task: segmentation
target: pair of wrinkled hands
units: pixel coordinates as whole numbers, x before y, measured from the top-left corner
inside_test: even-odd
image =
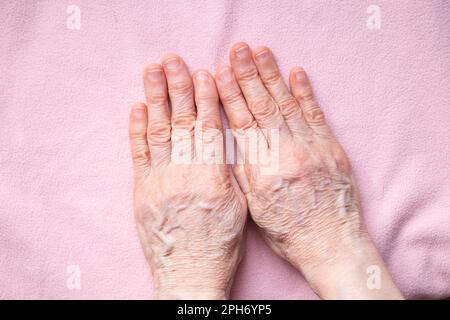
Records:
[[[290,90],[283,80],[272,53],[266,46],[251,50],[246,43],[237,43],[230,51],[231,67],[221,67],[214,77],[206,70],[195,71],[191,76],[183,60],[177,55],[167,55],[161,64],[151,64],[144,70],[145,103],[134,104],[131,112],[129,132],[131,141],[135,180],[134,193],[134,209],[141,243],[152,270],[155,296],[161,299],[227,299],[234,275],[243,253],[243,238],[248,211],[270,247],[300,271],[321,298],[402,298],[361,222],[357,191],[347,156],[325,122],[325,118],[314,97],[307,75],[302,68],[295,67],[289,76]],[[236,145],[236,150],[227,144],[221,119],[219,100],[223,105]],[[380,285],[375,288],[368,283],[368,269],[379,272]]]

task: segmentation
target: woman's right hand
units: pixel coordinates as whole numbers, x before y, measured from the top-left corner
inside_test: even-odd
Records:
[[[239,149],[246,159],[245,164],[236,167],[235,174],[247,198],[250,211],[253,219],[261,229],[267,241],[274,251],[301,270],[316,292],[324,298],[403,298],[393,283],[385,266],[361,222],[358,194],[348,158],[343,149],[326,124],[324,115],[317,103],[305,71],[300,68],[293,69],[290,76],[291,91],[285,85],[270,49],[262,47],[252,51],[246,43],[238,43],[230,50],[231,67],[220,68],[215,78],[222,102],[231,126],[234,130]],[[379,272],[381,288],[375,290],[368,282],[368,273],[371,269]],[[255,136],[257,141],[258,163],[248,163],[252,151],[247,147],[254,144]]]

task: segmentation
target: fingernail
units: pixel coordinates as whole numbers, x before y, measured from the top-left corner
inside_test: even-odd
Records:
[[[153,81],[157,81],[161,80],[162,76],[162,70],[158,69],[148,70],[147,76],[148,80]]]
[[[168,60],[164,63],[166,67],[166,68],[172,71],[174,71],[178,69],[180,65],[180,62],[178,58],[173,58]]]
[[[305,79],[305,71],[301,68],[300,68],[296,71],[295,76],[295,77],[297,81],[301,81],[301,80]]]
[[[205,82],[209,80],[209,78],[207,74],[205,73],[207,72],[197,72],[195,76],[196,80],[200,81],[201,82]]]
[[[243,46],[235,51],[236,55],[236,57],[240,60],[246,59],[249,55],[249,48],[247,46]]]
[[[257,54],[256,53],[256,57],[255,55],[257,61],[263,61],[268,59],[269,57],[269,52],[266,50],[261,52]]]
[[[232,74],[230,69],[228,68],[225,69],[219,73],[219,77],[220,82],[225,83],[227,83],[231,81],[232,79]]]

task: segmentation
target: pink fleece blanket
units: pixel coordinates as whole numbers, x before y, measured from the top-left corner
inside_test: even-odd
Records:
[[[450,1],[394,1],[390,0],[352,1],[261,1],[98,1],[75,0],[70,1],[1,1],[0,82],[0,299],[152,298],[151,277],[136,235],[132,211],[132,177],[127,130],[129,105],[143,98],[141,75],[144,64],[157,61],[167,52],[177,52],[183,56],[191,68],[207,68],[213,71],[220,65],[228,63],[228,50],[235,41],[243,40],[254,46],[264,44],[273,48],[285,76],[294,65],[302,65],[308,72],[330,124],[351,158],[360,188],[365,221],[396,282],[408,298],[450,298]],[[248,234],[246,254],[238,272],[232,293],[232,298],[273,298],[302,299],[317,298],[299,273],[272,253],[251,223]]]

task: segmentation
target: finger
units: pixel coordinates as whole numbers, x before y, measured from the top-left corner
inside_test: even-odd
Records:
[[[148,122],[147,109],[144,103],[136,103],[131,110],[129,126],[129,134],[131,145],[131,151],[135,176],[137,178],[142,178],[148,173],[150,166],[150,153],[149,148],[147,142],[147,124]]]
[[[252,114],[249,110],[246,102],[233,73],[231,67],[226,67],[219,69],[216,75],[216,82],[219,95],[224,107],[224,109],[232,129],[241,129],[245,130],[251,128],[256,128],[257,124]]]
[[[286,134],[290,137],[290,134],[286,124],[280,111],[272,99],[259,76],[257,69],[253,61],[250,49],[246,43],[238,43],[231,48],[230,55],[230,59],[234,73],[250,110],[261,129],[280,129],[280,135]]]
[[[196,115],[192,80],[189,74],[187,67],[182,59],[178,55],[171,54],[166,56],[163,62],[164,71],[167,79],[168,91],[171,103],[172,111],[171,119],[172,129],[172,134],[171,138],[172,146],[172,161],[186,163],[193,158],[193,131],[195,123]]]
[[[303,116],[309,126],[318,136],[329,139],[333,137],[329,128],[326,123],[324,114],[320,108],[316,100],[309,80],[305,72],[302,68],[295,68],[291,71],[290,78],[291,91],[301,106]]]
[[[205,70],[197,70],[193,75],[195,102],[197,110],[197,119],[195,127],[195,157],[198,162],[208,164],[224,164],[225,160],[224,147],[224,143],[222,131],[222,124],[219,106],[219,99],[215,83],[213,77]]]
[[[172,126],[174,130],[179,128],[192,130],[194,126],[196,115],[194,101],[193,84],[187,68],[184,62],[179,56],[171,54],[166,56],[163,63],[164,70],[167,78],[168,90],[172,107]]]
[[[302,117],[300,106],[289,90],[282,77],[273,55],[270,49],[266,47],[260,47],[252,51],[254,60],[261,78],[265,86],[278,106],[289,128],[293,135],[302,135],[309,134],[310,130]]]
[[[152,166],[157,166],[169,163],[171,151],[171,131],[170,114],[168,102],[167,85],[165,76],[161,65],[157,64],[151,64],[145,69],[144,76],[144,86],[148,109],[148,119],[147,138],[150,151],[152,158]]]
[[[207,70],[198,70],[193,74],[194,84],[194,89],[195,101],[197,112],[197,121],[201,121],[204,129],[212,128],[217,129],[222,129],[222,122],[220,117],[219,98],[214,80]]]
[[[249,136],[259,136],[265,140],[264,136],[262,136],[261,131],[252,114],[249,110],[235,77],[230,67],[226,67],[219,69],[216,75],[216,83],[220,98],[237,143],[239,153],[243,158],[248,152],[247,142]],[[265,142],[265,148],[268,148],[267,142]]]

